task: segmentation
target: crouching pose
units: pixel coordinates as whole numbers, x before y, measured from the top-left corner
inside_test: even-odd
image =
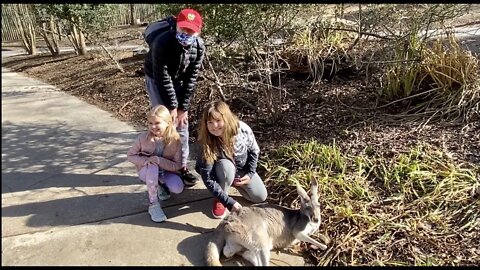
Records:
[[[147,119],[148,131],[141,133],[137,138],[127,153],[127,159],[131,162],[136,165],[137,170],[140,180],[146,183],[148,192],[148,197],[150,204],[148,212],[154,222],[162,222],[167,219],[160,205],[159,200],[167,200],[170,196],[170,192],[179,194],[184,190],[184,185],[182,180],[176,172],[182,167],[181,160],[181,148],[180,137],[174,126],[172,118],[168,109],[164,105],[159,105],[152,108],[147,115]]]
[[[231,111],[227,104],[221,101],[216,101],[207,105],[204,110],[201,119],[198,137],[199,148],[196,167],[197,172],[201,175],[203,181],[208,190],[213,194],[214,199],[213,204],[212,213],[215,218],[223,218],[226,208],[230,211],[239,211],[242,206],[227,194],[230,186],[237,188],[241,195],[248,200],[254,203],[259,203],[265,201],[267,197],[267,191],[263,182],[256,171],[260,150],[254,136],[252,129],[245,123],[239,120]]]

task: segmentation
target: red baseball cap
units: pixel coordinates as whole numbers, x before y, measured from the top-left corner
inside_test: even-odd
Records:
[[[202,19],[199,13],[196,11],[192,9],[185,9],[181,10],[176,19],[177,19],[177,26],[181,28],[187,28],[195,32],[195,33],[199,33],[201,31],[202,25]]]

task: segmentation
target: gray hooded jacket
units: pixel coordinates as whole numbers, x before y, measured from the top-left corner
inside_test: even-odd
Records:
[[[246,123],[239,121],[239,129],[238,133],[235,137],[234,150],[234,160],[233,162],[237,170],[245,171],[244,172],[251,177],[256,173],[256,171],[260,150],[252,130]],[[200,174],[205,185],[210,192],[225,206],[231,211],[232,207],[236,202],[233,198],[229,197],[227,193],[224,192],[218,183],[218,179],[215,173],[214,164],[207,164],[203,157],[203,150],[200,145],[197,158],[196,171]],[[217,155],[217,160],[222,159],[228,159],[228,158],[222,148]]]

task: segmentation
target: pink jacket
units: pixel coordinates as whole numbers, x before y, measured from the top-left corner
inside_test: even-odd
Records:
[[[156,147],[156,143],[151,135],[150,137],[148,131],[140,134],[135,141],[127,153],[127,159],[136,166],[138,172],[143,166],[148,157],[154,154]],[[181,159],[181,146],[180,141],[176,141],[164,146],[163,153],[163,157],[158,157],[156,162],[160,168],[169,171],[173,172],[177,171],[182,168]]]

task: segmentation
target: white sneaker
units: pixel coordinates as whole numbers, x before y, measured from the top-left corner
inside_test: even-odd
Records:
[[[166,220],[167,218],[160,205],[159,202],[157,202],[151,205],[150,204],[148,211],[151,217],[152,221],[157,222],[162,222]]]

